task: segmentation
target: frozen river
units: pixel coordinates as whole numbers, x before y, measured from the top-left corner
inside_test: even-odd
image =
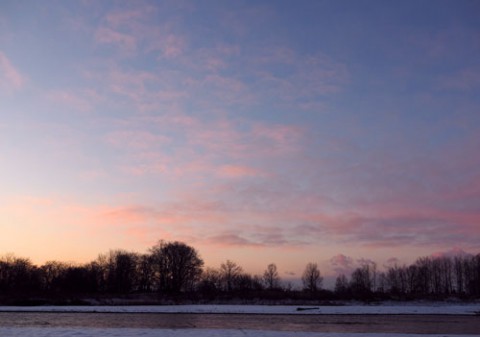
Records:
[[[350,305],[309,307],[250,305],[183,305],[161,306],[68,306],[0,307],[0,336],[11,337],[130,337],[134,336],[153,337],[159,336],[167,337],[299,337],[420,337],[426,334],[430,337],[457,337],[480,336],[480,304],[411,303],[404,305],[393,305],[389,303],[383,303],[379,305]]]
[[[143,313],[53,312],[0,312],[0,327],[9,328],[82,328],[109,329],[113,328],[134,329],[185,329],[216,330],[221,329],[238,330],[275,331],[337,333],[434,334],[465,335],[480,335],[480,317],[473,315],[373,315],[350,314],[346,315],[283,315],[261,314],[235,314]]]

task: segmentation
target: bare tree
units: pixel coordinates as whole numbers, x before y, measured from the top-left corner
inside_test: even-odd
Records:
[[[221,290],[222,282],[222,278],[219,270],[211,268],[207,268],[207,269],[203,271],[198,285],[198,289],[202,292],[207,294],[212,295]]]
[[[220,268],[220,272],[224,286],[224,290],[228,292],[232,291],[235,281],[241,274],[243,270],[241,266],[237,265],[235,262],[228,260],[224,263],[222,263]]]
[[[151,292],[153,285],[154,274],[153,263],[153,257],[147,254],[139,255],[137,265],[137,273],[138,281],[137,279],[138,287],[138,291]]]
[[[136,277],[136,272],[137,256],[135,253],[131,253],[124,250],[111,250],[107,256],[107,286],[108,290],[114,292],[127,293],[132,291],[133,289]]]
[[[351,276],[350,287],[354,294],[362,296],[366,296],[371,294],[372,290],[372,279],[370,266],[368,264],[364,264],[363,266],[355,269]],[[396,276],[397,278],[397,273]]]
[[[302,276],[302,280],[304,288],[305,289],[311,292],[316,292],[322,285],[323,279],[316,263],[308,263],[304,271]]]
[[[16,257],[12,254],[7,255],[7,256],[0,258],[0,291],[9,291],[28,292],[41,287],[41,278],[39,270],[28,258],[22,258]]]
[[[267,268],[264,272],[263,276],[263,280],[265,284],[266,287],[271,290],[277,288],[279,288],[280,284],[280,278],[277,270],[277,266],[273,263],[272,263],[267,266]]]
[[[170,242],[166,243],[162,241],[151,249],[152,256],[155,262],[157,277],[159,281],[159,285],[158,290],[163,291],[177,293],[183,291],[193,289],[194,284],[198,279],[202,272],[202,268],[204,263],[195,249],[181,242]]]
[[[53,290],[59,285],[60,279],[67,267],[68,266],[64,263],[56,261],[47,261],[41,268],[41,273],[44,289],[48,291]]]
[[[348,281],[345,275],[343,274],[341,274],[337,276],[335,286],[335,293],[340,294],[338,295],[343,295],[347,293],[349,285],[348,286]]]

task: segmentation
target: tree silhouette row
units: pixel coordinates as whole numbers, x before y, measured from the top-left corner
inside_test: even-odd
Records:
[[[120,296],[145,296],[153,301],[169,298],[194,301],[209,301],[234,299],[267,300],[294,300],[301,301],[347,299],[373,300],[378,299],[413,299],[422,298],[439,299],[454,296],[465,299],[480,298],[480,254],[451,257],[422,257],[411,265],[391,266],[379,271],[375,263],[365,263],[354,270],[349,277],[342,274],[337,277],[333,291],[322,289],[323,279],[317,264],[308,262],[301,277],[302,288],[295,287],[287,280],[282,280],[274,263],[269,264],[262,275],[251,275],[235,262],[227,260],[217,268],[204,268],[204,263],[196,249],[182,242],[168,242],[160,241],[145,254],[141,254],[120,250],[114,250],[100,256],[94,261],[81,265],[70,264],[51,260],[40,266],[33,265],[29,259],[8,255],[0,259],[0,302],[6,304],[37,299],[41,302],[70,298],[83,299],[98,296],[105,298]]]

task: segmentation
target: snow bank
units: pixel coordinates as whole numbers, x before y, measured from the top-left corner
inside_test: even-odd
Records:
[[[111,328],[105,329],[81,328],[4,328],[0,327],[0,336],[11,337],[92,337],[100,336],[103,337],[130,337],[134,336],[151,337],[155,337],[159,336],[166,337],[245,337],[365,337],[369,336],[378,337],[423,337],[426,335],[414,334],[409,334],[383,333],[379,334],[365,333],[340,333],[296,332],[260,331],[255,330],[197,329],[124,329]],[[476,335],[429,335],[429,337],[472,337]]]
[[[356,305],[334,306],[276,306],[254,305],[180,305],[150,306],[34,306],[30,307],[0,306],[0,312],[88,312],[121,313],[199,313],[252,314],[333,314],[337,315],[360,314],[395,314],[432,315],[438,314],[445,315],[474,315],[480,313],[480,304],[457,305],[445,304],[431,304],[429,305]]]

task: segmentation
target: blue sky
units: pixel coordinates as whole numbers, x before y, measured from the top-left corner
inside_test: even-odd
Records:
[[[123,2],[3,1],[0,5],[0,221],[1,249],[41,262],[54,259],[83,262],[112,247],[144,251],[161,239],[184,241],[198,248],[208,265],[216,266],[228,257],[255,272],[275,261],[283,271],[299,273],[308,261],[318,262],[326,274],[334,274],[338,262],[370,257],[381,264],[393,257],[407,263],[422,255],[455,250],[479,252],[480,157],[480,30],[478,1],[202,1]]]

